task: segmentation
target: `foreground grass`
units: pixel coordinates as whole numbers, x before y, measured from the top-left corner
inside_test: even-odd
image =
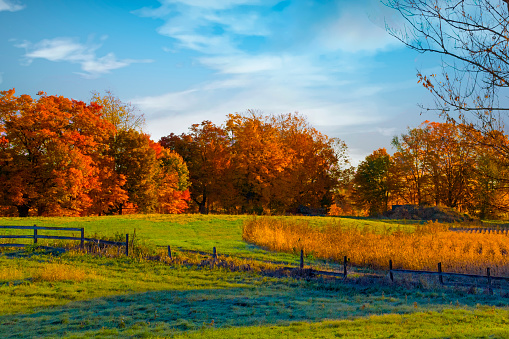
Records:
[[[508,333],[499,330],[508,316],[509,300],[498,292],[496,296],[466,294],[464,290],[408,289],[382,280],[376,283],[355,278],[349,282],[313,280],[277,279],[244,272],[236,273],[216,269],[170,266],[159,262],[137,261],[130,259],[114,259],[75,254],[66,254],[56,257],[39,253],[21,256],[0,255],[0,267],[21,272],[14,278],[0,275],[0,338],[31,337],[106,337],[149,336],[164,337],[178,335],[194,337],[279,337],[281,333],[298,337],[332,337],[337,335],[375,337],[379,335],[386,337],[392,333],[402,335],[402,329],[435,337],[440,333],[489,333]],[[68,278],[50,275],[36,279],[41,269],[53,265],[59,265],[71,273],[73,269],[86,271],[88,276],[75,275]]]
[[[232,272],[216,268],[201,268],[121,257],[113,258],[71,253],[55,256],[44,253],[20,251],[0,254],[0,338],[37,337],[220,337],[275,338],[283,336],[300,338],[365,337],[509,337],[506,320],[509,316],[509,299],[504,291],[496,290],[492,297],[479,290],[442,288],[425,281],[417,288],[404,284],[392,284],[385,278],[375,280],[361,274],[350,274],[346,283],[336,280],[273,278],[250,272]],[[87,237],[94,234],[111,237],[136,231],[136,238],[150,247],[163,246],[209,252],[214,245],[222,253],[267,260],[297,262],[298,255],[273,253],[245,243],[242,239],[242,225],[248,216],[157,215],[128,216],[79,218],[1,218],[0,224],[85,227]],[[390,234],[395,231],[412,232],[418,225],[402,225],[367,220],[303,217],[290,219],[307,221],[313,228],[321,228],[332,220],[340,220],[342,226],[377,229],[379,234]]]
[[[258,326],[224,329],[207,329],[197,332],[188,333],[176,336],[174,338],[263,338],[271,339],[279,337],[298,338],[335,338],[339,337],[348,338],[459,338],[474,337],[505,338],[509,337],[509,312],[505,310],[476,310],[472,311],[447,309],[441,312],[433,312],[406,314],[401,315],[396,314],[377,316],[376,315],[353,320],[325,321],[317,323],[301,322],[292,323],[288,326]]]

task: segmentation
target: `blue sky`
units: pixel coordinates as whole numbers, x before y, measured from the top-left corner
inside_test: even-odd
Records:
[[[340,1],[274,0],[108,0],[104,1],[32,0],[0,0],[0,90],[15,88],[18,94],[34,95],[40,91],[86,101],[90,100],[91,92],[110,90],[123,101],[135,104],[145,115],[147,131],[155,141],[166,134],[186,132],[191,124],[207,120],[222,124],[227,114],[255,109],[268,114],[300,112],[318,129],[329,136],[338,137],[347,143],[352,160],[356,163],[377,148],[386,147],[390,151],[391,137],[405,132],[407,127],[415,127],[425,120],[438,120],[433,113],[421,114],[417,104],[431,105],[431,96],[417,83],[416,69],[433,74],[439,70],[440,61],[429,55],[420,55],[406,48],[385,31],[385,22],[394,27],[401,25],[401,18],[375,0]]]

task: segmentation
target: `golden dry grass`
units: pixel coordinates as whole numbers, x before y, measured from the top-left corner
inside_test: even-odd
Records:
[[[94,271],[86,270],[82,268],[66,264],[54,263],[42,263],[37,267],[23,267],[23,268],[15,266],[5,267],[0,268],[0,282],[10,282],[18,280],[29,279],[35,282],[40,282],[44,281],[48,282],[67,281],[79,282],[92,279],[97,279],[98,277]]]
[[[320,228],[312,227],[305,221],[294,221],[286,219],[262,218],[254,218],[244,222],[243,239],[274,251],[299,252],[302,248],[306,254],[319,258],[341,261],[344,255],[348,257],[352,265],[384,269],[388,268],[389,260],[393,260],[394,268],[436,271],[439,261],[444,271],[461,273],[485,274],[487,266],[491,268],[492,275],[509,276],[509,237],[504,234],[461,233],[449,231],[447,226],[439,223],[429,223],[419,227],[413,233],[397,232],[380,234],[373,230],[342,227],[339,221]]]

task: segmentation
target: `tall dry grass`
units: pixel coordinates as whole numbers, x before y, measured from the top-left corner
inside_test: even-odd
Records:
[[[312,227],[306,222],[262,217],[246,220],[243,229],[243,239],[247,241],[271,250],[298,253],[302,248],[307,255],[311,254],[315,257],[341,262],[344,256],[348,257],[352,265],[384,269],[388,268],[389,260],[393,260],[393,267],[417,270],[437,270],[437,264],[441,262],[443,271],[476,274],[485,274],[487,266],[491,268],[492,275],[509,276],[509,237],[504,234],[489,234],[450,232],[445,224],[431,223],[420,226],[412,233],[398,231],[390,233],[366,228],[343,227],[339,220],[321,228]]]
[[[66,281],[79,282],[86,280],[98,279],[98,277],[94,271],[88,270],[78,267],[66,264],[56,263],[42,263],[37,267],[16,267],[18,266],[4,267],[0,268],[0,282],[7,282],[16,280],[29,279],[35,282],[41,282],[45,281],[50,282]]]

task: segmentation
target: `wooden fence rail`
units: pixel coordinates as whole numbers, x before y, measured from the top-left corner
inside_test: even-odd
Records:
[[[492,234],[498,234],[509,235],[509,229],[507,228],[497,228],[489,227],[491,228],[481,227],[452,227],[448,229],[451,230],[449,231],[468,233]]]
[[[446,277],[467,278],[482,279],[486,279],[486,286],[488,289],[490,294],[493,294],[493,289],[492,282],[496,280],[509,282],[509,277],[503,277],[491,276],[491,272],[490,267],[486,268],[486,275],[464,274],[460,273],[444,272],[443,273],[441,263],[438,263],[438,268],[437,272],[433,271],[416,270],[398,269],[393,269],[393,265],[392,260],[389,260],[389,273],[391,281],[394,281],[394,277],[393,273],[399,273],[427,275],[438,276],[441,285],[456,286],[472,286],[471,284],[467,284],[455,282],[453,283],[448,283],[444,282],[443,278]]]
[[[126,256],[129,256],[129,235],[126,234],[126,242],[110,241],[85,237],[84,228],[55,227],[35,226],[7,226],[1,225],[0,229],[9,229],[34,230],[33,235],[0,235],[0,239],[33,239],[33,244],[37,244],[39,239],[68,240],[80,240],[80,245],[83,249],[85,242],[93,242],[99,245],[99,244],[118,246],[125,246],[125,252]],[[40,230],[67,231],[76,231],[80,232],[80,237],[79,237],[48,235],[41,235],[37,232]],[[23,247],[28,244],[1,243],[0,247]]]
[[[344,256],[343,265],[343,272],[337,272],[317,270],[311,268],[305,270],[314,275],[318,275],[338,277],[345,279],[347,278],[347,263],[348,261],[347,256]],[[218,260],[218,255],[217,248],[213,246],[212,254],[206,252],[194,250],[189,250],[181,249],[182,251],[194,253],[206,256],[210,256],[214,261]],[[302,271],[306,269],[304,269],[304,252],[302,249],[300,253],[300,258],[299,267],[294,267],[286,266],[280,268],[286,270],[295,270],[297,269]],[[168,258],[171,259],[173,258],[173,253],[170,245],[166,246],[157,246],[160,247],[167,247]],[[262,262],[276,264],[281,264],[288,265],[289,263],[278,262],[268,261],[262,260]],[[252,259],[254,258],[242,257],[234,257],[240,259]],[[233,257],[223,253],[222,257]]]

